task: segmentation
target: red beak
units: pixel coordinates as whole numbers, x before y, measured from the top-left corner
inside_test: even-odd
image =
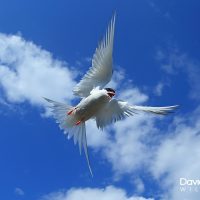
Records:
[[[107,92],[107,93],[111,98],[116,94],[114,92]]]

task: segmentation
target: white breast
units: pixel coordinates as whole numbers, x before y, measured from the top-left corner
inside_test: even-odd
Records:
[[[106,94],[104,91],[99,91],[98,93],[94,93],[89,96],[81,101],[77,106],[76,113],[77,118],[84,119],[84,121],[85,121],[95,116],[95,114],[107,104],[110,100],[110,99]]]

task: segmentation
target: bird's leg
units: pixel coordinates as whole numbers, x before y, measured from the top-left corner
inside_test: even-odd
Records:
[[[76,107],[74,108],[68,112],[67,111],[67,115],[71,115],[76,109]]]
[[[76,125],[80,125],[79,124],[84,121],[84,118],[80,118],[82,119],[78,121],[74,124]]]
[[[81,122],[81,120],[77,121],[75,125],[79,125]]]

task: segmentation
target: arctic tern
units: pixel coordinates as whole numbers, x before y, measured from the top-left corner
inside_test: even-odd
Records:
[[[86,130],[85,122],[90,119],[95,119],[97,127],[101,129],[108,125],[117,121],[133,115],[139,111],[148,112],[161,115],[165,115],[169,113],[178,107],[177,105],[171,106],[159,107],[139,106],[133,105],[129,105],[128,102],[119,100],[114,98],[115,94],[115,90],[111,88],[104,88],[111,79],[113,72],[113,62],[112,58],[113,46],[115,23],[115,14],[112,18],[105,35],[103,39],[96,49],[92,59],[92,65],[87,72],[73,90],[74,95],[78,96],[83,99],[76,105],[72,106],[68,105],[64,103],[61,103],[45,98],[51,105],[53,115],[59,125],[59,127],[63,130],[65,134],[68,134],[68,138],[74,137],[74,141],[75,145],[78,141],[79,146],[80,154],[83,147],[86,156],[87,162],[91,175],[93,175],[90,164],[87,147]]]

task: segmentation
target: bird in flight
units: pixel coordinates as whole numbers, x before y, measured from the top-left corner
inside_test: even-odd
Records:
[[[72,137],[74,138],[74,143],[79,145],[80,155],[83,147],[85,154],[90,173],[93,177],[93,175],[90,164],[87,147],[86,128],[85,122],[90,119],[95,119],[96,121],[97,128],[103,129],[106,126],[112,123],[114,123],[127,117],[131,116],[140,111],[148,112],[160,115],[165,115],[171,112],[179,106],[176,105],[172,106],[158,107],[140,106],[134,105],[130,105],[128,102],[116,99],[114,97],[116,93],[114,89],[105,87],[111,79],[113,72],[113,61],[112,57],[115,25],[115,14],[112,18],[105,35],[103,39],[100,43],[96,49],[92,59],[92,65],[87,72],[73,90],[75,96],[79,96],[81,99],[77,105],[73,106],[68,105],[64,103],[61,103],[45,98],[51,105],[52,112],[54,117],[62,130],[67,134],[69,139]]]

